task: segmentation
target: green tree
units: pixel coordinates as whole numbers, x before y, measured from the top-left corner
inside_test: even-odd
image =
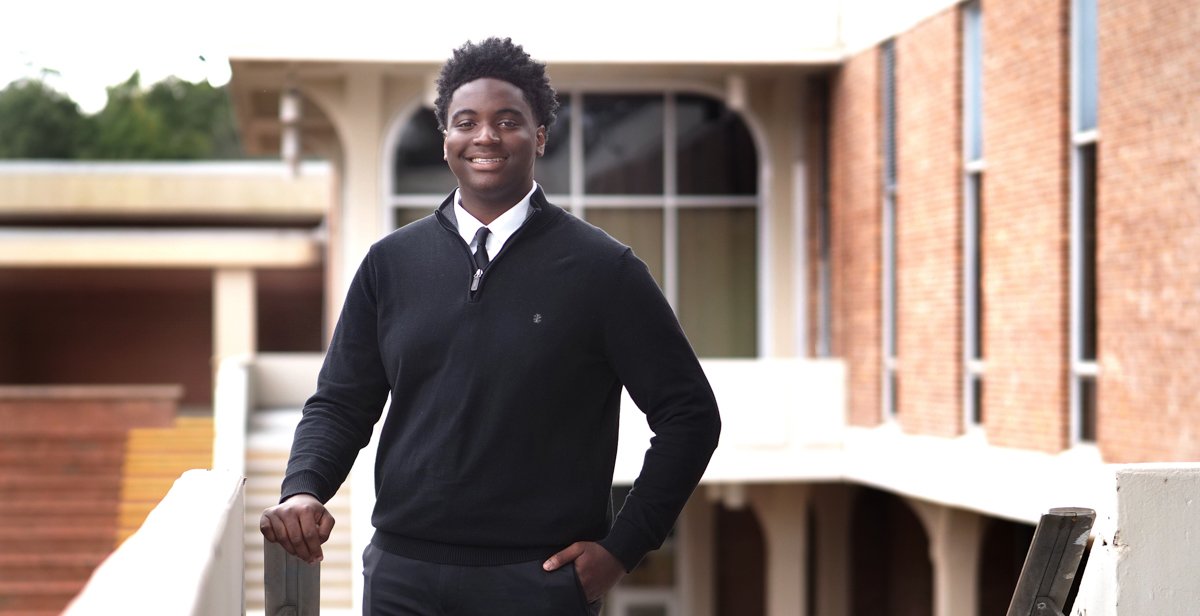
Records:
[[[41,79],[22,79],[13,82],[0,91],[0,158],[73,158],[77,156],[81,142],[87,139],[90,129],[88,119],[81,112],[77,104],[65,95],[48,86]]]

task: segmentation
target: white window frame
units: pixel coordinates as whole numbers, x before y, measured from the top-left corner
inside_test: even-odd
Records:
[[[1070,245],[1069,250],[1069,408],[1070,446],[1091,445],[1095,440],[1084,438],[1083,429],[1085,423],[1082,391],[1086,380],[1092,380],[1094,385],[1100,371],[1097,359],[1083,359],[1083,294],[1085,254],[1083,237],[1084,225],[1083,148],[1099,145],[1099,128],[1080,129],[1081,84],[1079,47],[1082,42],[1079,4],[1085,0],[1072,0],[1070,37],[1071,89],[1070,119],[1071,135],[1069,218]],[[1096,429],[1096,417],[1091,417],[1092,429]]]
[[[986,365],[982,348],[976,349],[977,340],[982,347],[982,307],[979,301],[983,259],[981,229],[982,203],[978,202],[977,186],[981,185],[984,179],[983,143],[979,144],[979,156],[973,158],[970,121],[973,107],[979,109],[981,125],[984,120],[982,116],[982,100],[975,100],[976,96],[982,97],[982,75],[975,75],[976,67],[970,56],[970,28],[967,17],[969,11],[978,11],[982,23],[982,7],[978,0],[962,4],[962,37],[962,151],[964,160],[962,187],[963,194],[962,283],[963,336],[962,343],[962,423],[966,432],[981,430],[984,423],[975,419],[983,416],[974,395],[974,388],[982,385]],[[982,55],[984,47],[981,24],[977,52]],[[975,93],[969,85],[976,79],[980,80],[980,92]]]

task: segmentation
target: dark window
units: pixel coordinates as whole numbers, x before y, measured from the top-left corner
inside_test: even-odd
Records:
[[[544,155],[535,162],[535,181],[539,183],[546,194],[564,195],[570,193],[570,130],[573,117],[570,100],[560,96],[560,106],[554,126],[548,131]]]
[[[708,97],[681,95],[676,98],[676,114],[678,158],[678,194],[754,195],[757,191],[757,158],[752,137],[743,122],[720,102]]]
[[[664,101],[661,95],[587,95],[584,102],[584,148],[585,192],[593,194],[661,194],[664,188],[663,177]]]
[[[443,137],[438,128],[437,119],[432,109],[422,109],[415,114],[402,131],[394,165],[394,192],[398,194],[427,194],[446,195],[457,186],[457,181],[443,158]]]
[[[1081,275],[1081,359],[1087,361],[1096,361],[1098,349],[1097,294],[1097,152],[1095,143],[1080,148],[1080,162],[1082,270]]]

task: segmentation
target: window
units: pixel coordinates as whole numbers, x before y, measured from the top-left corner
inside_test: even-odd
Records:
[[[982,249],[984,224],[983,191],[983,90],[982,75],[983,65],[982,15],[979,1],[973,1],[962,6],[963,42],[963,97],[963,156],[965,162],[963,172],[963,306],[964,323],[962,347],[963,351],[963,424],[968,429],[980,426],[984,423],[983,400],[984,351],[983,338],[984,311],[983,274],[983,253]]]
[[[706,357],[753,357],[758,355],[758,158],[751,134],[741,119],[716,98],[683,93],[596,94],[578,91],[560,94],[558,120],[548,134],[546,153],[535,165],[535,176],[550,200],[600,228],[631,248],[647,265],[672,306],[698,355]],[[428,215],[457,184],[442,158],[441,137],[432,111],[420,110],[404,126],[395,153],[390,203],[396,228]]]
[[[882,92],[883,116],[882,120],[883,162],[883,230],[882,255],[883,261],[882,284],[883,337],[882,344],[882,413],[885,420],[894,419],[897,411],[897,388],[896,375],[897,353],[896,234],[896,185],[897,171],[896,148],[895,53],[894,39],[882,43]]]
[[[1071,45],[1072,61],[1072,136],[1070,222],[1070,412],[1073,443],[1096,441],[1097,431],[1098,319],[1097,232],[1098,125],[1097,0],[1073,0]]]

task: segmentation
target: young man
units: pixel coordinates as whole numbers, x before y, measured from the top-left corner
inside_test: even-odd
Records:
[[[375,534],[364,556],[364,612],[370,616],[455,614],[526,616],[599,613],[599,598],[662,543],[702,475],[718,439],[720,420],[712,391],[674,315],[644,264],[625,245],[547,202],[532,173],[558,106],[544,66],[508,40],[492,39],[459,48],[441,70],[435,111],[444,131],[444,156],[460,185],[434,213],[385,237],[371,248],[353,280],[313,396],[304,407],[282,488],[281,504],[264,512],[260,524],[265,537],[310,563],[318,560],[334,520],[323,506],[346,477],[359,450],[367,444],[389,392],[393,398],[377,451]],[[622,385],[642,410],[655,434],[638,479],[614,521],[610,499]]]

